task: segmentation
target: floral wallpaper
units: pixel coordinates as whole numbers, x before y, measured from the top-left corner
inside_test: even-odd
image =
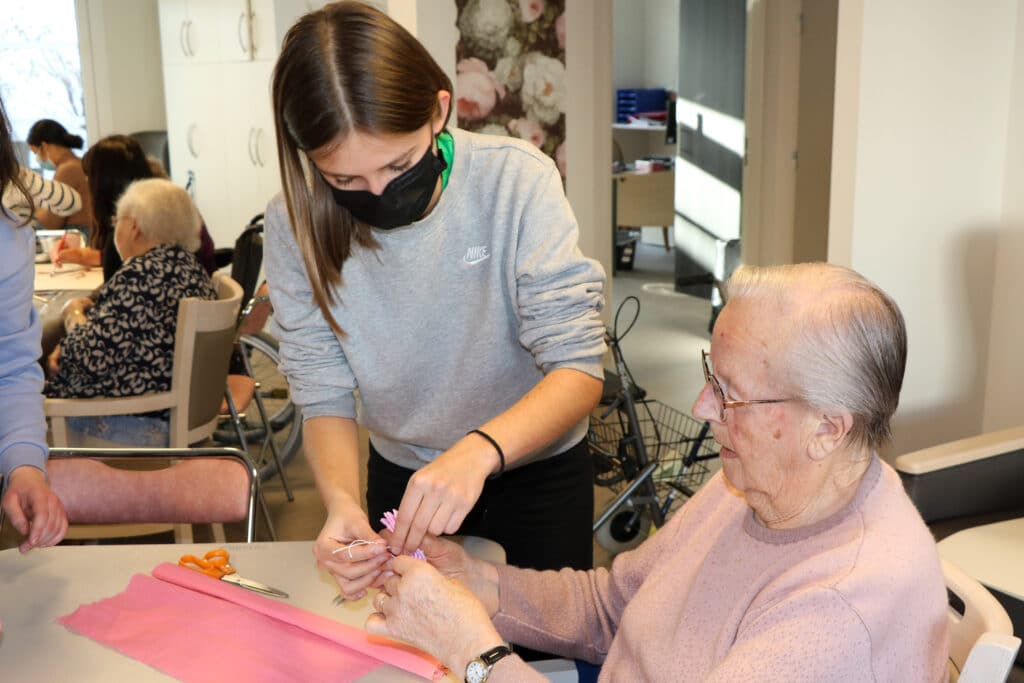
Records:
[[[566,174],[564,104],[566,89],[565,54],[565,0],[455,0],[457,7],[457,24],[460,34],[457,50],[456,80],[457,116],[459,128],[488,134],[509,135],[528,140],[554,159],[563,178]]]

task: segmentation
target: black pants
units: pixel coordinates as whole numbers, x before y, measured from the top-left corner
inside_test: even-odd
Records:
[[[592,462],[585,438],[565,452],[545,460],[508,470],[497,479],[487,480],[479,500],[456,533],[487,538],[503,545],[509,565],[536,569],[593,568],[592,526],[594,507]],[[371,445],[368,469],[367,505],[370,523],[379,531],[382,527],[379,520],[386,511],[398,508],[413,470],[400,467],[384,459]]]

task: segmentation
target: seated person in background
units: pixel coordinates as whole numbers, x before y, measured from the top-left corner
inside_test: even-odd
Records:
[[[105,281],[109,280],[123,262],[116,249],[112,237],[115,228],[111,222],[117,201],[130,183],[137,180],[155,177],[147,157],[136,140],[125,135],[112,135],[102,139],[88,149],[83,158],[83,164],[88,176],[88,186],[95,219],[89,245],[83,246],[70,239],[66,241],[63,249],[51,255],[51,259],[55,264],[70,263],[103,267]],[[208,273],[213,273],[212,248],[209,254],[209,263],[203,264]],[[196,249],[200,249],[201,241],[197,232]],[[196,230],[206,230],[202,227]]]
[[[63,214],[54,211],[44,204],[39,205],[35,213],[36,222],[49,229],[77,228],[88,234],[92,224],[93,215],[89,200],[87,180],[82,161],[72,150],[83,147],[83,139],[79,136],[70,134],[59,122],[49,119],[42,119],[33,124],[27,137],[28,146],[36,155],[43,167],[52,167],[55,171],[53,179],[72,188],[82,196],[83,203],[75,213]]]
[[[728,284],[728,301],[714,327],[710,356],[702,354],[706,382],[693,407],[694,417],[708,421],[721,450],[722,469],[656,533],[636,550],[618,555],[609,570],[541,572],[494,565],[469,557],[458,545],[429,536],[422,546],[428,562],[397,556],[365,628],[371,633],[401,638],[434,654],[460,676],[473,659],[508,640],[602,665],[601,681],[946,681],[948,652],[947,597],[935,544],[895,473],[876,453],[888,437],[904,374],[907,342],[902,314],[888,295],[853,271],[824,263],[738,270]],[[514,655],[494,663],[489,682],[545,680]]]
[[[65,337],[47,360],[51,377],[46,386],[46,396],[62,398],[124,397],[169,390],[179,301],[186,297],[217,298],[209,277],[193,255],[199,240],[199,215],[186,191],[168,180],[146,179],[131,184],[117,203],[113,242],[125,264],[99,289],[95,299],[81,298],[71,300],[64,307]],[[68,430],[138,446],[162,446],[167,444],[167,415],[165,411],[158,415],[68,418]]]
[[[82,197],[74,188],[57,181],[47,180],[33,170],[19,166],[18,176],[25,193],[23,194],[12,182],[3,186],[2,202],[3,208],[11,215],[22,221],[30,220],[34,212],[41,206],[57,216],[69,216],[80,211],[82,207]]]

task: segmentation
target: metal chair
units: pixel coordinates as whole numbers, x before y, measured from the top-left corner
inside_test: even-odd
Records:
[[[168,391],[128,397],[80,399],[47,399],[44,405],[50,424],[52,445],[58,447],[122,448],[131,444],[118,443],[81,435],[67,430],[66,417],[75,416],[129,415],[169,409],[169,447],[183,449],[207,439],[215,430],[233,342],[237,317],[242,295],[241,287],[231,278],[217,274],[213,279],[218,298],[212,301],[189,298],[182,300],[179,306],[175,338],[171,385]],[[175,529],[178,541],[189,542],[192,529],[180,526]],[[215,534],[223,535],[223,530],[215,528]]]

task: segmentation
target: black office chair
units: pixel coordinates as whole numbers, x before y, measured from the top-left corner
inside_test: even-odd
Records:
[[[148,130],[131,133],[130,137],[136,140],[147,156],[150,156],[160,161],[169,177],[171,173],[169,154],[168,138],[166,130]]]

